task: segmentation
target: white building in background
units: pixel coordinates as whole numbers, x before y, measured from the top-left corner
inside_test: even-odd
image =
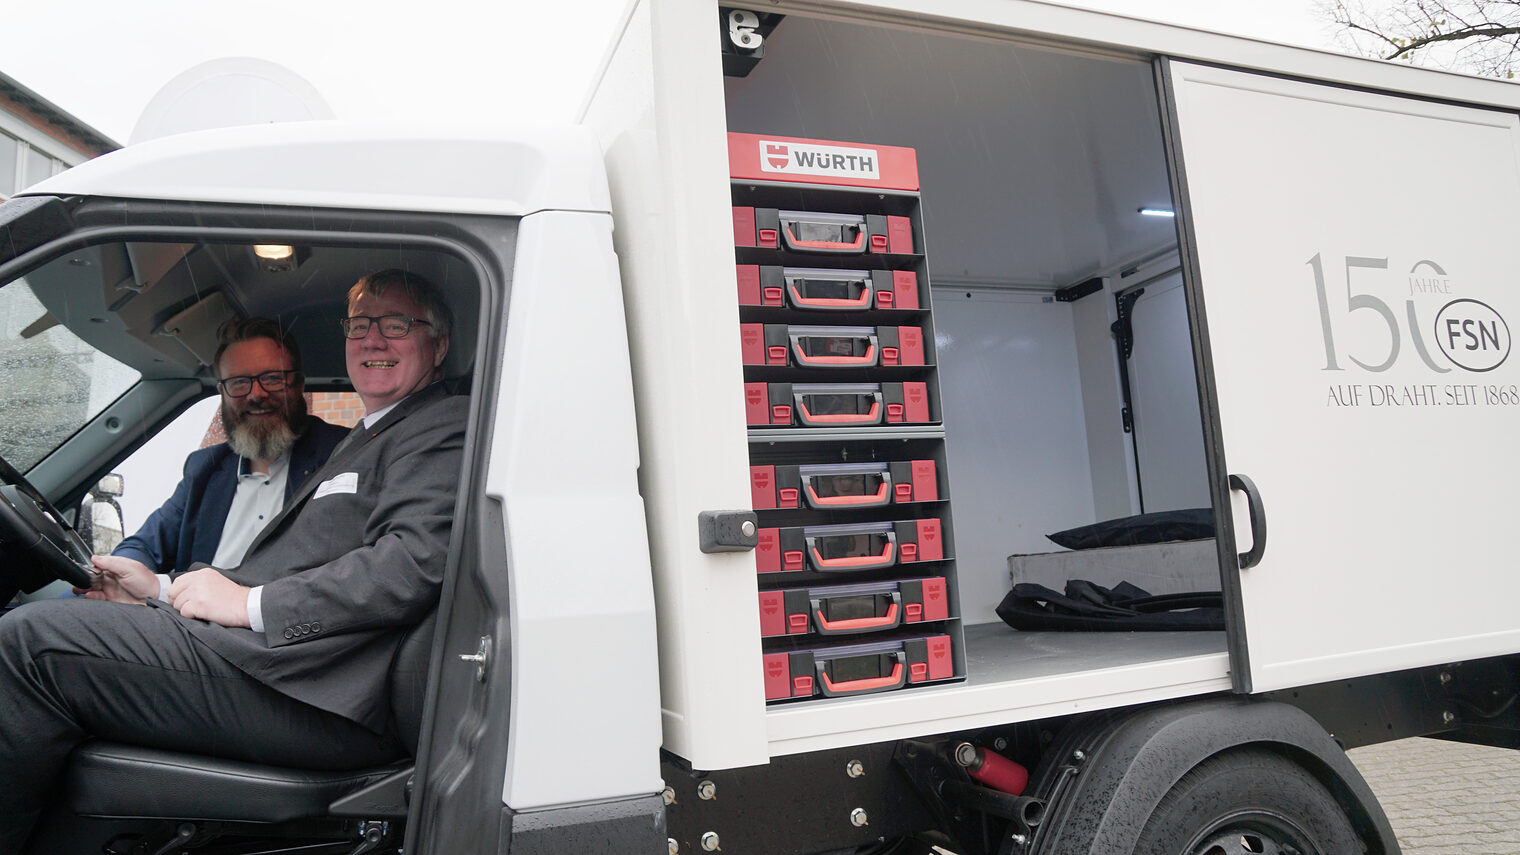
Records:
[[[5,74],[0,73],[0,200],[8,199],[18,191],[77,164],[121,147],[118,143],[72,116]]]

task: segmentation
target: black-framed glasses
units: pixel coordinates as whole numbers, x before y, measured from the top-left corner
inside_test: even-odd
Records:
[[[399,315],[377,316],[353,316],[342,319],[341,324],[345,337],[351,339],[361,339],[367,336],[373,324],[377,324],[381,335],[385,338],[396,339],[407,337],[414,324],[431,325],[427,320]]]
[[[256,376],[240,376],[224,378],[216,384],[220,390],[229,397],[236,398],[247,396],[252,390],[255,380],[265,392],[272,393],[281,391],[295,381],[294,378],[301,373],[295,369],[266,372]]]

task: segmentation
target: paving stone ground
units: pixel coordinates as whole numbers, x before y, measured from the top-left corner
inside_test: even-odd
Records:
[[[1520,855],[1520,750],[1484,747],[1424,738],[1414,738],[1351,750],[1349,754],[1379,799],[1390,820],[1405,855]]]

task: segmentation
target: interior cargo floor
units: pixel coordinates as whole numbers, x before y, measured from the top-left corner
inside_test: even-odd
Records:
[[[985,623],[965,628],[969,683],[976,685],[1045,678],[1103,669],[1122,668],[1142,664],[1226,652],[1225,632],[1038,632],[1016,631],[1000,623]]]
[[[766,711],[771,756],[933,734],[1229,690],[1230,682],[1225,632],[1166,632],[1110,633],[1018,632],[998,622],[965,627],[968,681],[847,699],[774,706]]]

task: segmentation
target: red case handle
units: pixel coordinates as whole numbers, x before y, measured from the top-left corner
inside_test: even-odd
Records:
[[[838,241],[814,241],[797,238],[793,233],[789,223],[783,225],[787,244],[792,247],[837,252],[859,252],[865,247],[866,231],[863,225],[859,228],[856,239],[851,243],[846,243]]]
[[[797,406],[805,424],[810,423],[835,424],[875,424],[879,421],[881,404],[880,400],[874,400],[871,407],[867,414],[838,414],[812,415],[798,396]]]
[[[895,561],[895,555],[896,545],[895,541],[889,540],[883,553],[879,555],[869,555],[827,559],[822,558],[815,546],[809,547],[815,567],[821,570],[840,568],[856,570],[865,569],[872,569],[891,566]]]
[[[805,487],[810,505],[814,507],[827,506],[857,506],[866,507],[890,504],[891,477],[886,473],[882,473],[883,477],[882,483],[875,495],[819,497],[809,482]]]
[[[818,667],[818,673],[823,693],[827,696],[859,693],[899,688],[906,684],[906,671],[904,667],[903,654],[896,653],[897,660],[891,674],[887,676],[834,683],[821,663]]]
[[[860,297],[855,299],[843,298],[807,298],[800,295],[794,285],[787,285],[793,304],[801,308],[860,309],[870,308],[872,293],[871,287],[864,287]]]
[[[897,626],[899,611],[898,603],[894,600],[890,605],[886,615],[879,617],[850,619],[831,622],[824,618],[818,601],[814,601],[813,609],[814,619],[823,633],[845,633]]]
[[[876,347],[874,343],[868,345],[866,353],[860,356],[808,356],[794,343],[793,352],[798,363],[805,366],[847,367],[872,366],[876,364]]]

